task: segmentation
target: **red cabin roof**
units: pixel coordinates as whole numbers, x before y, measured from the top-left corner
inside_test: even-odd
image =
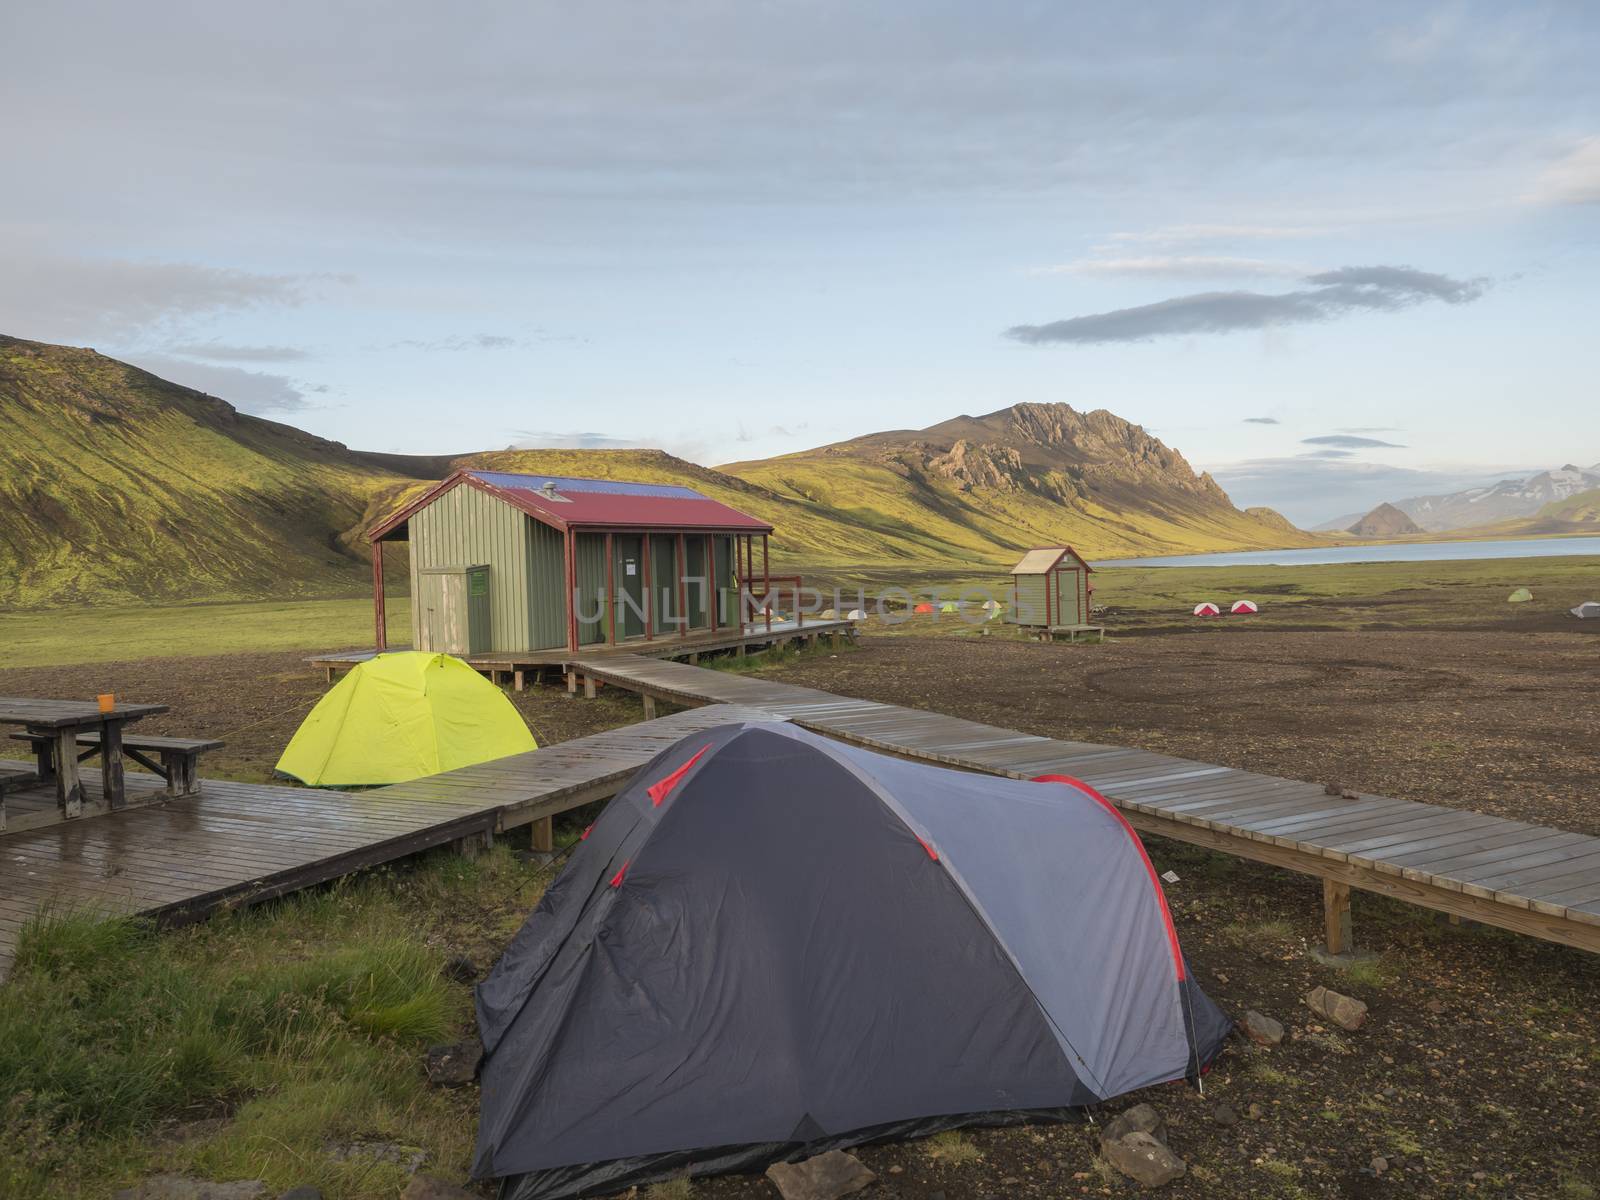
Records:
[[[490,493],[544,523],[559,529],[599,528],[693,530],[768,534],[774,527],[684,486],[469,470],[457,472],[369,531],[369,541],[381,540],[407,521],[412,515],[449,489],[465,484]]]

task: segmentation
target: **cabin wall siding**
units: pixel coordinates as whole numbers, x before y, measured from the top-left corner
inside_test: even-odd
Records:
[[[482,565],[489,567],[491,644],[486,654],[558,649],[567,646],[568,627],[565,535],[497,497],[466,484],[444,493],[409,517],[407,569],[412,597],[412,645],[424,650],[422,571],[431,568]],[[579,646],[607,642],[610,630],[601,599],[606,583],[605,533],[574,533]],[[653,531],[651,537],[650,572],[654,637],[674,637],[681,633],[677,559],[678,531]],[[734,536],[687,531],[683,536],[689,577],[705,577],[708,535],[714,549],[713,586],[723,595],[718,628],[731,627],[737,619]],[[687,588],[690,628],[704,631],[709,625],[704,586]]]
[[[529,634],[527,644],[529,649],[552,649],[567,645],[564,534],[532,518],[524,517],[528,547]]]
[[[1015,604],[1007,610],[1007,618],[1009,622],[1025,625],[1042,625],[1045,621],[1045,604],[1046,600],[1045,579],[1044,575],[1013,576],[1016,587]]]
[[[408,533],[411,550],[409,567],[412,596],[420,596],[419,571],[431,567],[485,565],[489,566],[492,641],[495,652],[530,648],[530,544],[523,526],[530,520],[520,510],[472,486],[457,486],[411,516]],[[424,650],[420,606],[413,606],[413,645]]]
[[[577,533],[575,539],[579,629],[579,645],[586,645],[607,641],[609,630],[605,617],[603,597],[606,584],[605,534]]]

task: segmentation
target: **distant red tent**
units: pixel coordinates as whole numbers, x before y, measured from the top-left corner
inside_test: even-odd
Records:
[[[1258,613],[1258,607],[1254,602],[1247,600],[1238,600],[1233,603],[1230,610],[1231,615],[1252,615]]]
[[[1220,615],[1221,610],[1216,604],[1209,602],[1205,602],[1196,606],[1193,611],[1193,615],[1197,617],[1214,617]]]
[[[935,612],[935,607],[930,603],[924,602],[916,605],[913,611],[918,614],[930,614]]]

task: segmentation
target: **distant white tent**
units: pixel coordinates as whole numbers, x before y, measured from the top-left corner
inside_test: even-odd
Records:
[[[981,607],[986,611],[991,612],[997,612],[1003,607],[1001,603],[991,598],[983,603]]]
[[[1600,601],[1590,601],[1582,603],[1570,611],[1572,615],[1581,619],[1595,619],[1600,620]]]
[[[1214,617],[1220,615],[1220,608],[1214,603],[1208,602],[1204,602],[1194,607],[1193,615],[1197,617]]]
[[[1229,610],[1232,615],[1252,615],[1258,613],[1258,607],[1253,601],[1241,599],[1234,602]]]
[[[866,613],[862,610],[858,608],[849,611],[846,618],[850,620],[866,620]]]
[[[837,618],[837,614],[835,610],[831,608],[826,608],[821,611],[819,615],[819,619],[832,620]]]

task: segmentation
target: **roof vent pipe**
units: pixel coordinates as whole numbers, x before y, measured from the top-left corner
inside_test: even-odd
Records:
[[[543,495],[547,498],[552,499],[556,499],[556,486],[553,481],[548,480],[543,483],[541,488]]]

